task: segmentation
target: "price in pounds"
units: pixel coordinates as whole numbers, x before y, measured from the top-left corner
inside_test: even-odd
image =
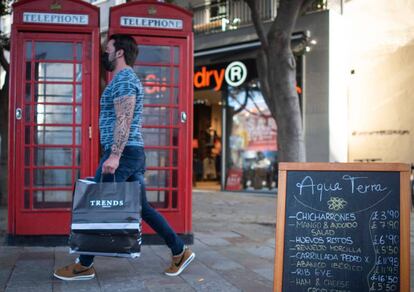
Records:
[[[370,278],[370,280],[377,282],[387,283],[394,284],[398,284],[398,276],[394,276],[390,275],[380,274],[374,273]]]
[[[399,253],[399,247],[397,246],[387,246],[383,245],[376,248],[376,252],[377,254],[386,255],[398,255]]]
[[[384,211],[374,211],[371,215],[371,220],[373,221],[377,221],[381,220],[382,221],[391,219],[392,220],[399,219],[399,217],[400,215],[398,210],[388,210]]]
[[[392,220],[390,221],[372,221],[371,226],[370,224],[370,229],[376,229],[381,228],[386,229],[399,230],[399,221],[396,221]]]
[[[394,245],[398,245],[399,243],[399,235],[393,234],[388,234],[386,235],[379,235],[381,236],[374,235],[373,240],[373,245],[383,245],[387,244]]]
[[[380,222],[375,222],[373,223],[377,223],[379,227],[383,228],[387,228],[397,230],[399,229],[399,221],[378,221]]]
[[[385,256],[379,255],[376,261],[376,265],[388,265],[396,267],[400,266],[399,265],[399,258],[395,256]]]
[[[369,291],[388,291],[390,292],[395,291],[399,291],[398,286],[397,284],[383,283],[373,282],[370,286]]]

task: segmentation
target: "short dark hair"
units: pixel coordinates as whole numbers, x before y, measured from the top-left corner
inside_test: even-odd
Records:
[[[134,64],[139,51],[138,48],[137,44],[134,39],[134,38],[129,35],[121,34],[115,34],[110,36],[109,40],[114,40],[114,46],[116,51],[121,50],[121,48],[124,52],[124,56],[126,64],[132,67],[133,67]]]

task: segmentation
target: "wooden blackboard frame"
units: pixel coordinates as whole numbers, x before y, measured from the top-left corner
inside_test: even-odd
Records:
[[[407,164],[397,163],[279,163],[278,195],[277,202],[277,218],[275,250],[274,267],[274,282],[273,291],[278,292],[282,292],[283,283],[284,257],[284,245],[285,225],[287,178],[289,171],[322,171],[333,172],[337,171],[380,172],[400,172],[400,291],[410,291],[410,208],[411,204],[410,187],[411,166]]]

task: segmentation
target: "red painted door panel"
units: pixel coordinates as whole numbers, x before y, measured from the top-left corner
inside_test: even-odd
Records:
[[[72,187],[76,179],[88,175],[90,150],[89,126],[90,122],[90,99],[91,41],[87,34],[39,33],[18,33],[17,78],[21,80],[21,87],[16,89],[16,114],[15,169],[16,183],[14,187],[15,205],[16,234],[24,235],[35,234],[69,234]]]

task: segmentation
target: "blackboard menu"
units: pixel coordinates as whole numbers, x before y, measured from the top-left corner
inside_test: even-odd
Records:
[[[282,291],[333,292],[358,291],[400,291],[400,172],[359,171],[289,171],[286,180],[286,197],[283,260],[283,282]]]

